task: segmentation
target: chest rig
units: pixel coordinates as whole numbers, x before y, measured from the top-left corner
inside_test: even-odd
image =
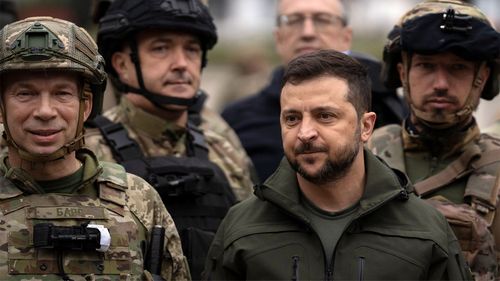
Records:
[[[200,121],[199,116],[190,114],[190,121],[188,122],[186,144],[186,156],[181,157],[167,156],[145,157],[140,147],[136,141],[130,138],[125,128],[119,123],[114,123],[101,115],[93,120],[94,125],[100,130],[104,138],[111,149],[115,160],[126,168],[127,172],[138,175],[147,181],[157,190],[173,219],[180,234],[184,253],[188,259],[193,279],[200,277],[208,249],[219,225],[230,207],[236,203],[236,198],[224,173],[217,165],[208,159],[208,150],[203,133],[192,123]]]
[[[23,275],[38,276],[42,280],[71,280],[77,276],[84,276],[90,280],[95,276],[104,276],[111,280],[125,280],[141,278],[143,271],[143,260],[141,246],[147,238],[140,235],[139,231],[141,227],[126,205],[126,186],[102,181],[87,185],[74,194],[26,194],[2,175],[0,182],[3,191],[0,197],[0,222],[5,228],[0,229],[0,245],[5,245],[1,251],[4,258],[0,258],[0,276],[9,280],[9,276],[15,280]],[[98,225],[109,231],[110,241],[109,248],[97,250],[96,237],[100,235],[97,229],[86,228],[90,225]]]
[[[470,266],[476,280],[490,280],[498,275],[498,266],[500,262],[500,211],[498,198],[500,189],[500,140],[482,133],[479,140],[467,146],[460,156],[439,172],[421,181],[414,184],[415,193],[428,201],[446,217],[459,241],[464,255]],[[377,131],[373,134],[370,149],[391,166],[401,170],[405,172],[405,165],[402,135],[402,127],[398,125],[389,125],[385,131]],[[465,204],[455,204],[439,195],[433,197],[433,193],[453,182],[466,178],[465,191],[463,196]]]

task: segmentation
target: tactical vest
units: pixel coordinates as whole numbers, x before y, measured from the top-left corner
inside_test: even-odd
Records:
[[[77,194],[25,194],[10,181],[2,176],[0,180],[0,186],[3,190],[0,194],[0,244],[2,248],[0,252],[0,279],[5,280],[10,278],[17,280],[24,275],[35,276],[41,280],[61,280],[54,275],[64,276],[68,280],[84,275],[87,280],[104,277],[110,280],[141,280],[143,273],[143,252],[142,247],[147,237],[140,237],[139,229],[144,228],[126,206],[126,179],[108,178],[110,179],[99,178],[96,183],[88,185],[80,190]],[[70,227],[77,228],[88,224],[101,225],[108,229],[111,239],[110,248],[103,252],[84,248],[78,249],[40,248],[35,246],[41,242],[46,242],[38,236],[34,236],[37,226],[49,224],[59,228]]]
[[[173,219],[180,234],[184,253],[187,257],[193,279],[199,279],[204,266],[205,258],[216,231],[219,225],[230,207],[236,203],[236,198],[224,173],[217,165],[208,159],[208,150],[202,132],[189,121],[188,124],[186,149],[187,157],[162,156],[156,157],[145,157],[137,143],[131,139],[122,124],[113,122],[102,116],[93,119],[94,126],[98,127],[110,148],[116,161],[125,167],[127,172],[138,175],[150,183],[159,193]]]
[[[498,276],[498,266],[500,259],[500,242],[500,208],[497,208],[500,185],[500,141],[495,138],[482,134],[479,141],[471,145],[455,160],[444,169],[426,179],[414,184],[416,194],[427,200],[440,211],[446,217],[459,241],[465,257],[471,267],[476,280],[491,280]],[[402,127],[398,125],[390,125],[381,130],[375,131],[367,147],[392,167],[405,171],[405,165],[402,135]],[[471,204],[454,204],[441,196],[429,197],[430,194],[451,183],[462,178],[467,178],[464,196],[464,200]]]

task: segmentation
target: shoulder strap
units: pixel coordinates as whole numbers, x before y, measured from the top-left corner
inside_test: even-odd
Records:
[[[125,162],[125,161],[143,158],[143,154],[139,146],[136,141],[130,138],[126,130],[121,123],[114,123],[104,116],[100,115],[92,120],[92,125],[94,125],[99,129],[107,143],[110,147],[112,151],[114,158],[118,160],[118,162]]]
[[[144,155],[138,143],[129,136],[124,126],[120,123],[115,123],[103,116],[98,116],[92,120],[92,125],[98,128],[112,151],[114,158],[118,160],[121,163],[133,160],[143,159]],[[190,120],[188,120],[187,127],[188,135],[186,139],[186,154],[190,157],[196,156],[201,158],[208,159],[208,148],[202,130]]]
[[[444,170],[424,180],[414,184],[415,191],[419,196],[424,196],[434,191],[471,172],[470,163],[475,159],[473,158],[481,157],[481,148],[477,145],[473,145],[463,152],[460,157],[447,166]]]
[[[198,94],[198,97],[195,103],[188,108],[188,118],[191,122],[197,126],[199,126],[200,125],[202,121],[201,112],[203,108],[205,102],[207,98],[207,94],[199,89],[197,96]]]
[[[457,159],[440,172],[424,180],[414,184],[415,190],[418,195],[423,196],[432,192],[433,192],[459,178],[492,163],[496,162],[500,162],[500,149],[488,150],[483,151],[479,145],[475,144],[470,147]]]

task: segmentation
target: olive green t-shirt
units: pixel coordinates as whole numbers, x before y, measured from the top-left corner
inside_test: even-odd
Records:
[[[41,181],[37,181],[38,185],[47,193],[61,193],[70,194],[80,187],[81,187],[84,172],[83,165],[76,172],[72,174],[55,180]]]
[[[324,252],[327,260],[327,264],[330,266],[337,243],[345,229],[350,222],[359,205],[358,203],[344,210],[337,212],[329,212],[321,209],[316,206],[302,194],[302,201],[306,211],[307,211],[313,228],[319,237],[323,245]]]

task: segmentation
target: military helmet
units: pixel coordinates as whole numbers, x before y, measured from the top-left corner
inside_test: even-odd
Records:
[[[5,26],[0,32],[0,76],[10,71],[45,71],[50,70],[75,72],[81,74],[84,79],[85,89],[93,93],[93,107],[89,119],[98,114],[101,109],[106,80],[106,74],[104,70],[104,59],[98,52],[96,44],[88,33],[83,29],[70,22],[50,17],[31,17]]]
[[[0,32],[0,77],[10,72],[21,71],[29,76],[29,71],[52,71],[73,72],[79,74],[83,79],[84,84],[80,98],[80,107],[75,138],[51,154],[36,154],[25,150],[21,145],[11,138],[8,124],[4,123],[4,136],[8,144],[17,151],[22,159],[34,162],[46,162],[59,159],[70,153],[83,147],[83,127],[84,119],[82,106],[87,96],[92,92],[92,111],[87,119],[91,119],[101,111],[102,103],[106,82],[106,73],[104,69],[104,59],[98,52],[96,44],[88,33],[83,29],[70,22],[50,17],[31,17],[5,26]],[[7,109],[2,105],[0,109],[4,115]]]
[[[207,6],[198,0],[114,0],[107,10],[105,15],[100,20],[99,29],[97,39],[99,50],[104,57],[107,63],[108,71],[113,72],[110,62],[111,56],[116,50],[122,46],[116,42],[122,42],[127,39],[139,30],[151,28],[158,28],[189,33],[194,35],[199,38],[203,52],[203,61],[205,65],[205,53],[215,45],[217,41],[217,37],[216,28]]]
[[[401,60],[402,50],[409,53],[432,54],[444,52],[452,52],[465,59],[473,61],[485,61],[492,71],[481,95],[482,99],[491,100],[499,93],[500,45],[500,36],[484,13],[475,6],[458,0],[428,0],[418,4],[412,9],[404,14],[388,35],[388,39],[383,52],[384,68],[383,73],[385,85],[391,88],[396,88],[402,85],[397,70],[397,65]]]

